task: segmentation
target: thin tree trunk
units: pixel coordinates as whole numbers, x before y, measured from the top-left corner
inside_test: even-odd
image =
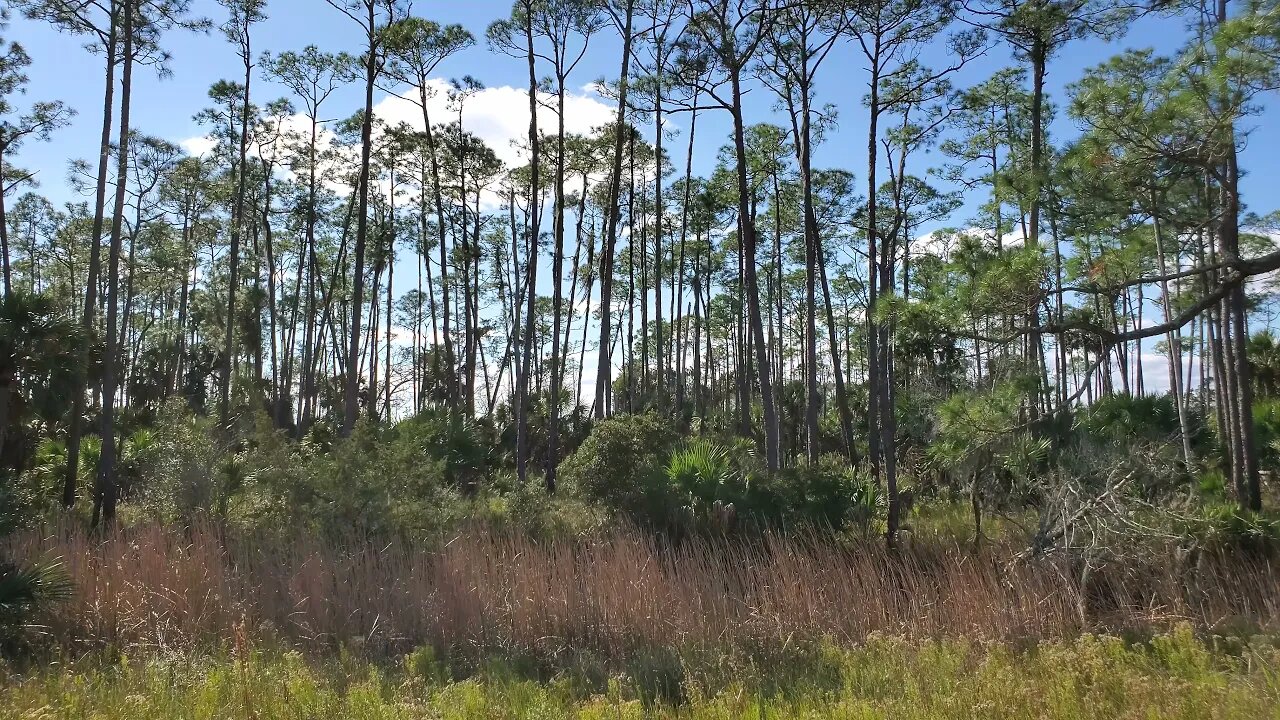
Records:
[[[384,385],[384,421],[391,422],[392,392],[391,378],[392,364],[393,302],[393,285],[395,261],[396,218],[395,213],[395,170],[391,167],[389,202],[387,264],[388,271],[386,297]]]
[[[113,117],[117,35],[117,8],[115,0],[111,0],[108,7],[109,29],[104,49],[105,65],[105,80],[102,122],[99,146],[99,157],[86,284],[81,329],[87,338],[93,333],[98,302],[101,246],[105,212],[106,193],[109,171]],[[67,436],[67,460],[63,477],[63,507],[69,509],[75,505],[78,483],[80,450],[86,402],[87,388],[79,387],[75,389]],[[89,343],[83,343],[79,352],[82,377],[88,377],[84,371],[89,361]]]
[[[452,410],[457,410],[457,395],[455,365],[450,324],[450,289],[448,271],[446,221],[434,132],[430,120],[425,78],[419,78],[419,101],[422,112],[431,177],[432,193],[437,221],[438,249],[440,270],[439,283],[441,290],[441,340],[444,352],[443,371],[439,368],[440,360],[437,353],[437,380],[444,382],[447,406]],[[423,216],[424,227],[427,222]]]
[[[757,374],[763,408],[767,467],[771,472],[780,469],[780,430],[768,360],[768,348],[764,337],[756,265],[756,253],[757,237],[754,220],[747,213],[748,188],[745,145],[739,72],[731,73],[733,127],[737,166],[737,182],[739,194],[739,209],[742,216],[743,233],[741,238],[746,298],[748,309],[750,329],[755,343]]]
[[[843,439],[851,464],[856,464],[857,460],[852,417],[841,359],[841,354],[834,316],[826,267],[826,261],[821,236],[817,234],[815,246],[818,257],[818,269],[824,301],[829,348],[831,357],[837,403],[840,419]]]
[[[686,156],[685,181],[682,206],[681,231],[678,250],[679,256],[674,276],[677,285],[675,309],[671,312],[677,327],[683,327],[683,322],[679,315],[679,310],[684,304],[685,266],[685,256],[692,188],[692,168],[694,144],[698,112],[697,101],[698,92],[695,87],[692,105],[688,146]],[[685,379],[683,371],[683,352],[679,350],[681,341],[677,335],[676,342],[681,359],[676,378],[676,411],[683,414],[685,395]]]
[[[123,36],[120,125],[117,146],[117,169],[115,203],[112,218],[108,266],[106,337],[103,361],[103,395],[100,433],[101,439],[93,517],[93,525],[109,526],[115,521],[118,485],[115,469],[117,451],[115,433],[115,398],[119,367],[119,332],[117,326],[120,259],[129,162],[130,120],[134,38],[133,25],[135,11],[132,0],[123,0],[121,29]]]
[[[559,461],[560,449],[559,433],[563,366],[560,347],[563,305],[563,273],[566,195],[564,187],[566,182],[565,141],[565,79],[560,75],[557,79],[557,111],[558,123],[556,145],[555,186],[555,206],[553,218],[553,230],[554,248],[552,278],[553,286],[553,317],[550,377],[548,443],[545,476],[545,486],[548,493],[553,494],[556,488],[556,469]]]
[[[244,83],[241,100],[240,127],[237,166],[237,182],[230,230],[231,244],[229,252],[227,313],[224,331],[225,338],[219,382],[219,423],[224,430],[228,429],[230,410],[230,390],[235,369],[235,347],[236,301],[240,248],[244,223],[244,208],[248,174],[247,157],[250,111],[250,87],[252,64],[246,20],[243,51]]]
[[[607,215],[604,243],[600,256],[601,304],[601,321],[597,371],[595,382],[595,416],[598,420],[607,416],[612,372],[611,344],[612,340],[613,267],[620,213],[619,203],[623,153],[632,41],[632,27],[634,0],[627,0],[624,26],[622,30],[622,55],[619,79],[619,95],[614,126],[615,136],[611,171],[605,211]]]
[[[372,140],[373,95],[377,71],[377,53],[375,4],[366,0],[367,18],[368,48],[365,59],[365,99],[361,133],[361,164],[358,183],[357,218],[349,339],[348,359],[344,387],[344,398],[343,435],[349,435],[354,428],[359,410],[360,351],[361,318],[364,289],[364,272],[366,248],[368,233],[368,205]]]
[[[1177,410],[1184,462],[1188,468],[1192,468],[1193,458],[1190,442],[1188,422],[1182,397],[1181,377],[1182,367],[1181,363],[1180,330],[1174,329],[1166,334],[1168,358],[1169,379],[1171,394]],[[1165,246],[1163,228],[1159,211],[1153,212],[1152,217],[1156,246],[1156,253],[1159,271],[1162,277],[1168,275],[1165,254]],[[1165,323],[1169,323],[1172,317],[1171,298],[1167,280],[1162,279],[1160,283],[1161,291],[1161,304]],[[1152,209],[1158,208],[1154,192],[1152,192]]]
[[[807,460],[812,465],[818,461],[820,439],[819,412],[820,399],[818,387],[816,301],[816,278],[819,261],[819,242],[817,221],[813,198],[812,178],[809,88],[806,82],[800,85],[801,106],[801,118],[797,142],[799,154],[803,201],[805,244],[805,330],[804,335],[805,355]],[[807,56],[804,61],[807,68]]]
[[[529,427],[527,415],[529,402],[529,382],[533,361],[536,302],[536,281],[538,258],[539,218],[539,180],[540,164],[539,141],[537,126],[537,86],[531,8],[526,7],[525,24],[529,84],[528,97],[530,117],[528,136],[530,147],[530,192],[529,251],[527,256],[526,271],[527,311],[524,319],[523,348],[519,364],[515,402],[517,428],[516,459],[518,480],[523,485],[527,480],[527,466],[530,450]]]

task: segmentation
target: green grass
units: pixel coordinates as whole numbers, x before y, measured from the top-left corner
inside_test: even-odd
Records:
[[[493,660],[457,679],[459,670],[424,648],[393,663],[372,663],[348,653],[312,659],[298,653],[261,650],[249,654],[115,660],[90,659],[0,674],[0,718],[100,718],[154,720],[172,718],[335,719],[342,718],[743,718],[1088,718],[1280,718],[1279,651],[1267,640],[1199,640],[1186,628],[1135,646],[1113,637],[1085,636],[1072,642],[1021,649],[961,641],[915,642],[879,637],[853,650],[823,645],[752,659],[662,653],[617,664],[580,656],[552,671],[536,664]]]

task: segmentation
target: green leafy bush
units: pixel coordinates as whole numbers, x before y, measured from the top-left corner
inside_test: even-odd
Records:
[[[123,471],[128,476],[132,490],[130,499],[135,501],[141,512],[151,518],[172,522],[186,522],[197,514],[213,512],[224,499],[229,489],[223,481],[226,476],[221,473],[226,455],[224,448],[214,438],[214,420],[193,414],[180,400],[163,405],[150,432],[140,431],[129,438],[123,446]],[[280,462],[285,458],[276,458],[272,462]]]
[[[878,517],[882,503],[879,490],[869,479],[854,472],[842,457],[835,455],[823,455],[817,464],[785,468],[773,474],[754,473],[744,491],[740,509],[757,522],[768,526],[807,527],[841,530],[856,526],[864,530]]]
[[[672,449],[680,437],[671,423],[655,414],[623,415],[598,422],[578,449],[564,461],[560,468],[562,484],[569,494],[588,501],[599,503],[612,510],[630,514],[638,520],[649,522],[662,519],[671,498],[664,469]]]
[[[1255,441],[1263,460],[1273,466],[1280,463],[1280,398],[1266,398],[1255,400],[1253,407],[1253,415],[1255,431]]]
[[[1280,518],[1270,514],[1244,511],[1235,505],[1217,504],[1205,507],[1182,522],[1181,533],[1198,547],[1205,549],[1231,551],[1259,554],[1271,554],[1280,549]]]
[[[1143,439],[1159,441],[1175,436],[1179,431],[1177,408],[1171,395],[1140,395],[1113,394],[1101,397],[1077,416],[1076,424],[1078,429],[1099,439],[1115,442],[1128,442],[1134,439]]]

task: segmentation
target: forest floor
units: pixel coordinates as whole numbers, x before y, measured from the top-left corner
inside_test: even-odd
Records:
[[[345,718],[752,718],[1046,718],[1102,720],[1110,718],[1237,718],[1253,720],[1280,717],[1279,653],[1268,641],[1204,641],[1186,627],[1139,644],[1093,635],[1017,649],[1005,644],[981,644],[960,640],[915,642],[878,636],[853,649],[824,645],[792,649],[790,659],[767,668],[668,655],[633,660],[627,672],[611,672],[585,656],[547,676],[545,668],[516,660],[491,658],[465,678],[451,678],[448,666],[423,650],[375,663],[347,652],[318,656],[289,651],[239,649],[204,655],[170,655],[148,651],[111,660],[93,657],[0,676],[0,718],[226,719]]]

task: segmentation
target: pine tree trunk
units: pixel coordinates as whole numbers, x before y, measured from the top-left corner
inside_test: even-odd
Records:
[[[745,297],[748,310],[750,330],[755,346],[758,380],[763,410],[766,459],[766,466],[771,472],[780,469],[780,429],[768,357],[768,349],[764,335],[756,265],[757,234],[754,220],[748,213],[747,159],[745,145],[739,72],[731,72],[733,129],[737,166],[737,183],[739,195],[739,211],[742,217],[741,253],[743,260]]]
[[[560,452],[559,428],[560,423],[562,378],[561,335],[563,304],[563,274],[566,196],[564,188],[566,180],[565,143],[565,80],[562,76],[557,78],[557,110],[558,122],[556,146],[555,185],[555,206],[553,218],[554,251],[552,276],[553,288],[553,319],[550,375],[548,444],[546,461],[545,486],[548,494],[554,494],[556,487],[556,473]]]
[[[250,110],[250,87],[252,63],[246,28],[243,48],[244,84],[242,92],[236,173],[237,179],[230,230],[231,242],[228,258],[228,289],[226,319],[224,329],[224,345],[219,378],[219,423],[224,430],[228,429],[230,413],[230,392],[235,366],[235,348],[236,298],[239,280],[239,255],[243,232],[248,172],[247,157]]]
[[[360,339],[362,327],[362,307],[364,300],[364,277],[368,230],[368,207],[372,142],[373,96],[377,73],[378,54],[375,4],[370,0],[366,0],[368,48],[365,59],[365,98],[361,130],[361,162],[358,184],[356,216],[357,226],[354,253],[354,266],[352,276],[351,315],[348,336],[347,364],[344,378],[342,435],[349,436],[354,429],[359,413],[360,357]]]
[[[539,181],[540,163],[539,140],[537,128],[537,86],[531,8],[527,7],[525,21],[529,83],[528,95],[530,118],[528,137],[530,148],[530,196],[529,247],[526,265],[527,310],[524,320],[524,328],[515,399],[515,411],[517,427],[516,458],[518,480],[523,485],[527,480],[527,466],[530,450],[529,427],[527,415],[529,403],[529,381],[533,366],[535,341],[536,281],[538,258],[539,218]]]
[[[627,0],[624,27],[622,33],[622,49],[621,70],[619,76],[619,94],[614,129],[615,134],[612,164],[606,208],[607,217],[605,231],[604,245],[600,254],[601,307],[601,321],[597,371],[595,382],[595,418],[607,417],[609,410],[608,403],[611,385],[612,365],[611,351],[612,337],[611,323],[613,308],[613,268],[620,216],[621,165],[624,148],[624,141],[632,41],[632,27],[634,0]]]
[[[810,112],[808,83],[800,85],[801,113],[797,143],[799,154],[803,201],[805,244],[805,330],[804,334],[806,399],[805,423],[807,433],[806,454],[809,464],[816,464],[819,454],[820,433],[819,420],[820,399],[818,382],[816,304],[816,279],[819,261],[819,232],[814,205],[812,181]],[[809,63],[805,57],[805,68]],[[838,360],[835,364],[838,374]]]
[[[123,0],[121,30],[123,35],[120,124],[117,145],[117,169],[115,203],[112,218],[108,264],[106,338],[103,360],[103,394],[100,433],[101,441],[93,513],[93,526],[110,526],[115,518],[118,488],[116,473],[115,398],[119,373],[119,330],[117,326],[120,260],[129,163],[131,88],[134,48],[134,0]]]
[[[426,145],[431,178],[432,195],[437,222],[438,261],[440,267],[439,284],[441,296],[440,329],[439,341],[443,346],[443,369],[438,353],[434,353],[438,381],[443,381],[447,405],[452,410],[456,409],[457,398],[455,365],[450,324],[450,288],[449,284],[446,221],[435,138],[429,115],[425,75],[418,78],[419,102],[422,112]],[[421,221],[426,228],[425,213]]]
[[[86,337],[92,337],[98,302],[101,244],[105,215],[106,193],[109,172],[113,118],[117,38],[117,6],[115,0],[110,0],[108,11],[110,17],[106,43],[104,48],[105,66],[105,79],[102,122],[99,146],[99,162],[97,174],[88,266],[81,328]],[[88,389],[81,386],[75,390],[67,434],[67,460],[63,476],[63,506],[70,510],[75,504],[78,490],[79,460]],[[89,365],[89,344],[82,343],[80,353],[81,380],[87,376],[83,369]]]

